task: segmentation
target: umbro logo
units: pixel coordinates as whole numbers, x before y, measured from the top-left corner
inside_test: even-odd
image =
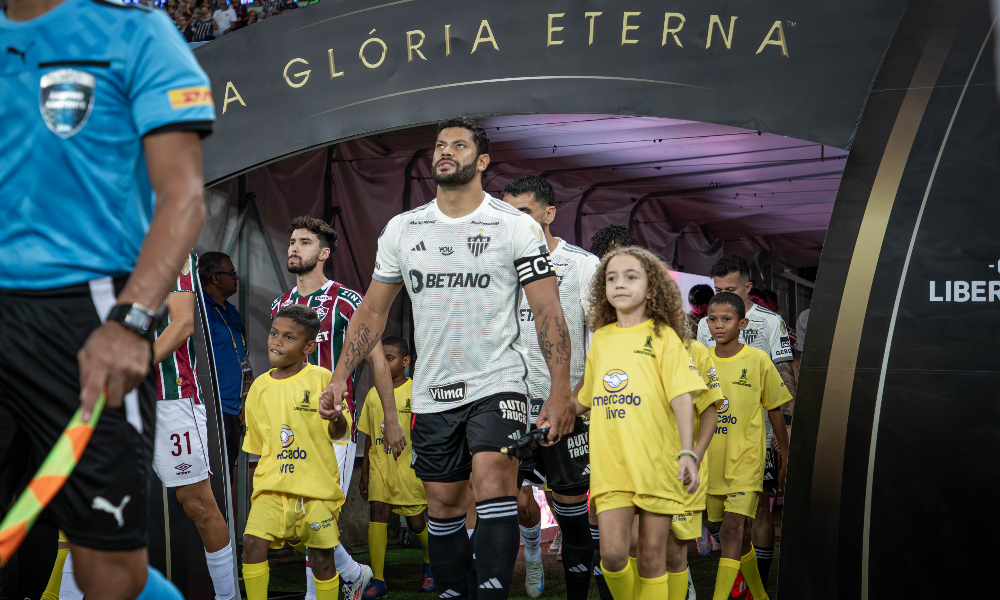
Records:
[[[588,567],[582,564],[579,564],[575,566],[570,568],[568,572],[577,573],[588,573]]]
[[[479,586],[480,589],[502,589],[502,586],[499,581],[495,578],[491,578]]]
[[[192,466],[192,465],[186,463],[182,463],[174,467],[178,471],[186,471],[193,467]]]
[[[426,249],[425,243],[422,241],[412,248],[412,251],[425,251]]]

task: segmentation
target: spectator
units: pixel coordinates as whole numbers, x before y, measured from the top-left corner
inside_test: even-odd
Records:
[[[243,430],[242,417],[243,404],[253,378],[247,355],[244,327],[239,312],[227,299],[237,292],[239,280],[230,257],[220,252],[205,252],[199,263],[199,278],[201,279],[220,392],[227,454],[230,469],[234,469],[240,446],[240,438]]]
[[[692,287],[688,293],[688,299],[690,308],[689,319],[692,329],[692,334],[696,336],[698,324],[702,318],[707,317],[708,304],[714,294],[712,287],[705,284],[700,284]]]
[[[192,31],[192,42],[202,42],[214,39],[215,33],[219,26],[212,16],[208,9],[206,1],[194,8],[190,23],[190,27]]]
[[[217,38],[230,32],[234,23],[237,21],[237,15],[235,10],[232,5],[240,0],[224,0],[228,5],[221,5],[213,14],[213,18],[217,26],[215,32],[215,37]]]
[[[248,25],[248,10],[241,0],[231,0],[230,8],[235,12],[236,18],[232,26],[231,31],[234,31]]]
[[[247,26],[254,24],[258,21],[258,12],[254,11],[248,11],[246,23]]]
[[[184,37],[186,41],[190,43],[194,41],[194,33],[191,28],[189,19],[182,14],[179,13],[175,19],[175,23],[178,29]]]
[[[262,0],[262,8],[260,18],[267,18],[285,11],[282,6],[285,0]]]

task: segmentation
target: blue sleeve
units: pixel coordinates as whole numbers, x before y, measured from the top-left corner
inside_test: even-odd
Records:
[[[133,122],[141,137],[155,130],[193,130],[205,135],[210,133],[215,116],[209,80],[178,30],[168,19],[165,12],[157,10],[142,20],[146,31],[137,38],[141,47],[134,48],[129,91]]]

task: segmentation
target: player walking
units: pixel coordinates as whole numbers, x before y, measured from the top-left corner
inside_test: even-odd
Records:
[[[324,276],[324,265],[336,248],[337,234],[326,222],[307,216],[299,216],[291,222],[287,230],[290,235],[287,269],[296,276],[296,285],[272,304],[272,319],[280,309],[293,304],[307,306],[315,311],[321,322],[316,348],[308,357],[309,363],[331,370],[336,366],[343,346],[347,324],[362,300],[361,295]],[[349,413],[352,424],[350,438],[346,443],[333,446],[337,454],[341,488],[346,494],[350,488],[356,453],[358,416],[354,400],[353,370],[348,382],[345,410]],[[356,562],[341,544],[335,548],[336,567],[343,581],[346,599],[357,600],[368,586],[373,571],[367,566]],[[395,400],[391,375],[380,344],[365,358],[373,368],[376,389],[383,406],[389,406],[390,415],[395,409]],[[405,435],[399,423],[387,423],[386,440],[397,459],[405,443]],[[307,599],[315,599],[315,584],[310,564],[307,560]]]
[[[349,374],[378,343],[392,301],[404,284],[413,304],[420,367],[416,371],[413,389],[412,447],[415,473],[424,481],[428,501],[431,563],[439,593],[443,598],[468,598],[474,546],[479,599],[507,598],[519,542],[517,523],[517,464],[497,452],[527,431],[526,353],[519,332],[517,313],[522,285],[534,315],[539,343],[551,374],[551,392],[537,419],[538,427],[549,427],[551,441],[572,433],[576,415],[570,401],[571,342],[559,301],[558,289],[541,228],[534,220],[487,194],[482,190],[482,174],[489,163],[489,140],[484,130],[472,119],[458,118],[440,123],[432,162],[438,197],[425,206],[394,217],[381,234],[372,287],[349,323],[344,349],[320,410],[328,411],[337,399],[349,392]],[[469,475],[475,488],[478,523],[471,544],[464,527]]]
[[[147,475],[152,451],[154,386],[149,374],[152,341],[157,325],[153,309],[162,305],[196,240],[204,219],[202,163],[199,135],[209,132],[215,115],[208,81],[181,36],[162,11],[98,0],[9,0],[0,18],[0,38],[6,48],[0,59],[0,212],[6,219],[0,234],[0,362],[0,460],[14,472],[3,488],[35,471],[81,403],[87,422],[99,393],[105,391],[107,406],[72,476],[50,504],[46,513],[67,535],[80,588],[89,597],[113,600],[181,596],[161,574],[147,567],[146,508]],[[16,447],[17,461],[6,457]]]
[[[526,593],[533,598],[539,597],[544,587],[540,545],[540,513],[531,488],[547,486],[553,491],[553,511],[563,535],[563,566],[568,600],[582,600],[587,597],[593,556],[587,499],[590,477],[588,427],[582,417],[577,417],[572,435],[551,446],[541,448],[536,460],[522,463],[517,482],[522,486],[518,497],[520,530],[525,543]],[[554,189],[545,179],[535,176],[524,176],[509,183],[503,190],[504,201],[531,217],[541,226],[557,278],[560,300],[566,320],[572,348],[570,383],[575,387],[583,377],[589,334],[586,319],[586,305],[592,278],[599,264],[597,257],[552,235],[550,226],[556,214]],[[532,426],[550,390],[550,375],[536,335],[533,313],[526,299],[521,300],[519,319],[528,353],[529,381],[529,420]]]

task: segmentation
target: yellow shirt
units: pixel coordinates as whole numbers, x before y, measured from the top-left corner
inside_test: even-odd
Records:
[[[745,345],[734,357],[718,358],[714,347],[710,350],[726,400],[718,410],[719,418],[715,434],[708,450],[710,464],[708,493],[715,495],[752,491],[761,491],[765,460],[765,428],[766,410],[774,409],[792,399],[770,357],[759,349]]]
[[[710,351],[703,344],[693,339],[688,346],[689,355],[708,389],[694,399],[694,425],[693,442],[696,446],[700,428],[701,413],[712,404],[716,404],[717,411],[725,400]],[[710,452],[706,451],[699,467],[700,484],[695,494],[686,496],[685,507],[691,512],[705,510],[709,474]]]
[[[632,327],[620,328],[614,323],[603,327],[595,332],[585,369],[584,384],[579,395],[580,403],[592,407],[590,428],[591,494],[595,496],[612,491],[624,491],[684,502],[688,496],[677,480],[678,464],[676,456],[681,449],[675,417],[669,401],[685,393],[696,396],[707,389],[683,344],[672,329],[663,326],[660,337],[654,335],[653,324],[651,320]]]
[[[357,428],[371,437],[372,443],[369,453],[369,501],[378,501],[397,506],[422,505],[427,503],[424,487],[412,468],[412,457],[410,439],[412,380],[407,378],[406,383],[394,389],[397,417],[406,437],[406,446],[398,459],[393,459],[391,451],[384,439],[384,412],[375,388],[371,389],[366,397]]]
[[[332,440],[329,435],[328,421],[322,419],[318,414],[319,397],[333,376],[329,370],[307,363],[300,372],[288,379],[273,379],[273,369],[257,378],[252,385],[247,398],[245,412],[247,431],[243,446],[246,452],[261,455],[253,479],[253,500],[263,491],[281,492],[306,498],[330,501],[340,507],[346,499],[339,485],[340,479],[337,456],[331,442],[346,442],[348,433],[343,440]],[[347,432],[351,429],[350,415],[345,411],[348,422]]]

